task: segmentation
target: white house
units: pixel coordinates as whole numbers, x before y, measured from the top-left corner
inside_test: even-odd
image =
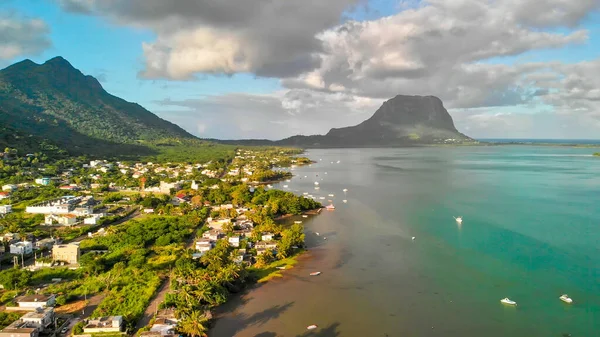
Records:
[[[202,239],[197,240],[195,246],[196,250],[202,253],[204,253],[212,249],[213,247],[213,243],[210,239],[206,238],[202,238]]]
[[[203,233],[202,237],[205,238],[209,239],[213,241],[216,241],[225,235],[225,234],[218,230],[210,230]]]
[[[229,244],[234,247],[239,247],[240,243],[240,236],[236,235],[229,237],[228,240]]]
[[[24,254],[31,254],[33,250],[33,246],[31,242],[27,241],[21,241],[23,242],[19,242],[11,244],[10,245],[10,253],[13,254],[19,254],[17,255]]]
[[[51,325],[54,321],[54,308],[50,307],[42,310],[37,311],[28,313],[21,317],[21,321],[33,323],[33,324],[42,329],[46,328]]]
[[[51,294],[52,295],[34,294],[33,295],[29,295],[18,297],[15,301],[19,307],[24,308],[41,308],[50,307],[54,306],[55,302],[55,295]]]
[[[17,189],[18,187],[17,185],[11,184],[7,184],[2,186],[2,191],[6,191],[11,192]]]
[[[196,181],[192,181],[191,185],[191,189],[196,190],[200,189],[199,188],[199,186]]]
[[[73,214],[66,214],[64,215],[58,216],[57,220],[59,225],[67,226],[71,226],[76,224],[77,217]]]
[[[10,205],[0,205],[0,214],[7,214],[12,212],[12,206]]]
[[[261,238],[262,241],[272,241],[273,239],[274,234],[270,233],[263,232]]]
[[[110,332],[120,332],[122,328],[123,324],[123,316],[107,316],[109,317],[93,318],[88,320],[86,325],[84,326],[83,331],[87,334],[91,333]]]
[[[84,224],[94,225],[98,224],[100,219],[105,215],[101,213],[97,213],[99,214],[92,214],[89,216],[90,217],[84,218]]]

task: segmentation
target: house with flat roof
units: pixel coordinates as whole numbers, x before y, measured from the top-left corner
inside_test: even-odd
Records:
[[[24,310],[31,309],[51,307],[55,305],[55,294],[48,295],[40,294],[34,294],[32,295],[27,295],[18,297],[14,300],[20,308],[24,308]]]
[[[17,242],[9,245],[10,252],[11,254],[15,254],[19,255],[24,254],[24,255],[31,254],[33,250],[33,246],[31,242],[27,241],[23,241],[21,242]]]
[[[83,329],[84,333],[90,333],[113,332],[120,332],[123,327],[123,316],[106,316],[102,317],[89,319]]]
[[[58,245],[54,245],[52,248],[52,257],[54,261],[59,261],[66,262],[70,264],[77,264],[79,260],[80,256],[80,249],[79,245],[73,244],[62,244]]]
[[[0,214],[8,214],[12,212],[12,205],[0,205]]]

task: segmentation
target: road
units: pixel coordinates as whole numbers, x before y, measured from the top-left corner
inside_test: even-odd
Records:
[[[158,310],[159,305],[163,302],[167,292],[169,291],[170,279],[169,277],[166,277],[158,291],[154,297],[150,302],[143,315],[138,322],[135,328],[133,335],[135,335],[139,329],[143,328],[143,327],[147,326]]]
[[[92,313],[96,308],[102,301],[106,295],[104,293],[100,293],[89,298],[87,304],[84,309],[82,313],[78,313],[78,316],[70,320],[67,326],[68,331],[63,336],[72,336],[72,330],[75,324],[85,319],[89,318]]]

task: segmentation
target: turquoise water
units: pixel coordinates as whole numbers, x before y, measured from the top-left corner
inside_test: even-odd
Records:
[[[303,336],[301,329],[308,322],[324,327],[319,336],[566,336],[600,336],[600,175],[600,158],[591,157],[592,149],[522,146],[440,148],[311,150],[306,154],[319,163],[293,170],[296,177],[287,185],[297,193],[307,192],[333,200],[337,209],[305,221],[314,258],[282,285],[264,286],[279,295],[269,300],[256,296],[239,311],[261,311],[273,305],[288,305],[276,317],[240,330],[236,336],[255,336],[257,332],[270,331],[265,336]],[[508,307],[498,302],[505,296],[517,301],[518,307]],[[564,304],[557,297],[566,292],[575,302],[570,305]],[[323,270],[319,278],[302,277],[308,270]],[[452,217],[464,216],[464,224],[458,225]],[[319,182],[320,190],[314,190],[314,180]]]

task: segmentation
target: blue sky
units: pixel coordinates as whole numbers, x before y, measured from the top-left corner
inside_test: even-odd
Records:
[[[62,56],[83,72],[97,77],[108,92],[137,103],[203,137],[234,138],[281,138],[297,133],[322,133],[333,127],[351,125],[369,117],[384,100],[397,94],[437,95],[444,101],[460,130],[478,137],[511,137],[568,138],[578,135],[591,138],[600,130],[595,88],[599,82],[589,74],[600,68],[600,17],[597,0],[583,0],[571,6],[564,6],[560,0],[550,0],[541,5],[532,0],[487,2],[472,0],[449,2],[439,1],[333,0],[327,3],[292,0],[281,6],[294,6],[293,10],[273,15],[279,7],[266,7],[248,12],[257,17],[244,18],[246,3],[236,0],[226,3],[216,1],[164,0],[103,2],[98,0],[0,0],[1,17],[12,23],[41,19],[49,30],[43,37],[52,43],[48,48],[25,47],[20,35],[5,43],[22,46],[23,53],[0,53],[0,67],[27,58],[40,63],[55,56]],[[550,93],[536,97],[526,94],[535,90]],[[23,40],[35,33],[23,32]]]

